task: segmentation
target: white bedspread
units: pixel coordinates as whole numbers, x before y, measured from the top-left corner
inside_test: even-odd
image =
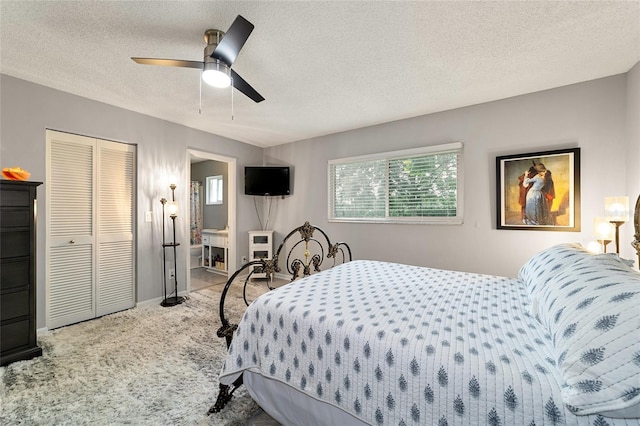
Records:
[[[246,368],[289,385],[312,397],[334,405],[373,425],[456,425],[460,424],[515,425],[638,425],[638,420],[606,419],[600,416],[575,416],[563,405],[557,372],[548,339],[530,313],[522,280],[371,261],[353,261],[295,282],[261,296],[248,309],[236,333],[220,378],[221,383],[231,384]]]

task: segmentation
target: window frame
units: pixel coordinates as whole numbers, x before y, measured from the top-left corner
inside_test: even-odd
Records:
[[[224,203],[224,179],[223,175],[217,175],[213,176],[206,176],[206,185],[205,189],[206,193],[206,199],[205,201],[206,205],[220,205]],[[216,190],[215,192],[220,196],[215,199],[212,199],[214,194],[211,192],[215,185]]]
[[[464,146],[462,142],[450,143],[393,151],[329,160],[327,166],[328,222],[359,223],[381,223],[404,224],[445,225],[461,225],[464,221],[464,177],[463,173],[464,167]],[[388,161],[411,157],[453,153],[457,154],[456,204],[456,216],[438,216],[393,217],[389,216],[389,178]],[[347,218],[339,217],[334,217],[335,203],[332,170],[332,165],[355,163],[376,160],[385,160],[387,164],[385,188],[385,217],[351,217]]]

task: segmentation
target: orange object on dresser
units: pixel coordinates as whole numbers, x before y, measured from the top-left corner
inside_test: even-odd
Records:
[[[23,181],[28,179],[32,175],[27,171],[19,167],[11,167],[2,169],[2,174],[6,179]]]

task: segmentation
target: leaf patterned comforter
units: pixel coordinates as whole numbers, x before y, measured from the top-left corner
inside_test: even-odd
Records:
[[[615,425],[638,424],[637,420],[610,419],[599,415],[576,416],[562,403],[558,372],[552,354],[549,338],[530,313],[524,283],[519,279],[442,270],[376,261],[352,261],[295,282],[261,296],[247,310],[238,328],[221,374],[220,383],[230,384],[248,368],[344,410],[372,425]]]

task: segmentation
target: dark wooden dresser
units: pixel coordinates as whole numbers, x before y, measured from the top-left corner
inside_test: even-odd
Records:
[[[15,361],[31,359],[42,354],[42,349],[37,346],[36,325],[36,189],[42,182],[0,180],[0,365],[5,365]]]

